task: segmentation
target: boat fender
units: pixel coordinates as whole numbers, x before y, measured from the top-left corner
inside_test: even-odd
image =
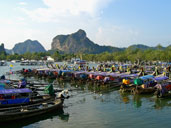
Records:
[[[48,108],[48,104],[46,103],[42,103],[42,106],[46,108],[47,106]]]
[[[27,110],[28,112],[27,107],[21,107],[21,110],[19,111],[23,112],[27,112]]]
[[[25,109],[21,109],[21,112],[27,112],[29,110]]]

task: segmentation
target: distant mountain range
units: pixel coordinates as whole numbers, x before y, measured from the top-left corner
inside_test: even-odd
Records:
[[[25,41],[20,43],[15,44],[14,48],[11,50],[6,49],[6,52],[9,54],[15,53],[19,54],[23,54],[27,52],[32,52],[30,53],[37,52],[46,52],[45,48],[36,40],[33,41],[29,39]]]
[[[57,50],[64,53],[91,53],[93,54],[105,52],[114,52],[123,51],[127,49],[132,49],[130,50],[139,49],[143,50],[150,49],[158,49],[158,45],[157,47],[151,47],[144,45],[140,44],[132,45],[127,48],[121,48],[109,46],[101,46],[97,44],[96,44],[92,41],[86,36],[86,32],[85,31],[80,29],[76,32],[71,34],[65,35],[58,35],[55,37],[53,39],[51,46],[51,50]],[[164,49],[166,47],[161,47],[161,49]]]
[[[121,48],[109,46],[101,46],[97,44],[96,44],[92,41],[86,36],[86,32],[83,30],[81,29],[76,32],[71,34],[65,35],[57,35],[57,36],[53,38],[51,45],[51,50],[48,51],[51,53],[52,53],[57,50],[61,53],[87,53],[96,54],[106,52],[111,52],[109,53],[115,52],[127,50],[132,50],[137,49],[137,48],[142,50],[151,49],[165,49],[166,47],[163,47],[159,45],[155,47],[151,47],[144,45],[140,44],[132,45],[126,48]],[[6,49],[6,53],[11,54],[16,53],[20,54],[24,54],[26,52],[32,52],[30,53],[37,52],[46,52],[45,48],[39,42],[35,40],[33,41],[29,39],[25,41],[20,43],[17,43],[12,50]],[[4,45],[1,45],[0,48],[0,52],[3,51]],[[171,45],[167,46],[170,47],[171,47]]]

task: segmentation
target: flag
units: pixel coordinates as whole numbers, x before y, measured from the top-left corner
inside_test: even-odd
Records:
[[[11,65],[10,63],[10,67],[13,67],[12,63]]]

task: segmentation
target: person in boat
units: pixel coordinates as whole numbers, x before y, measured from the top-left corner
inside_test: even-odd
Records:
[[[27,84],[27,80],[24,78],[20,80],[18,84],[18,88],[25,88]]]
[[[89,66],[86,66],[86,71],[89,71]]]
[[[48,94],[52,96],[55,96],[55,92],[53,86],[53,84],[49,84],[49,85],[45,87],[44,91],[47,95]]]
[[[100,65],[97,71],[102,71],[102,65]]]
[[[62,66],[61,64],[60,69],[63,70],[63,65]]]
[[[122,70],[122,66],[119,66],[119,71],[121,74]]]
[[[106,72],[106,68],[104,67],[103,66],[103,71]]]
[[[99,70],[97,66],[96,69],[94,67],[94,73],[95,71],[99,71]]]
[[[166,66],[163,70],[163,76],[166,76]]]
[[[113,72],[115,72],[115,66],[113,64],[111,70]]]
[[[5,80],[5,75],[2,75],[0,78],[1,80]]]
[[[131,70],[130,67],[127,67],[127,73],[130,73]]]
[[[81,70],[81,66],[79,66],[78,68],[79,72]]]
[[[57,69],[59,69],[58,64],[55,65]]]
[[[32,70],[30,69],[28,69],[28,72],[32,72]]]
[[[144,68],[142,67],[141,66],[139,76],[144,76],[145,74]]]
[[[58,98],[64,99],[68,99],[69,97],[69,95],[68,90],[64,90],[58,94]]]
[[[73,69],[75,72],[76,70],[76,68],[74,64]]]
[[[159,75],[159,71],[157,65],[155,68],[155,74],[156,76]]]
[[[22,70],[24,73],[25,69],[25,68],[23,68]]]
[[[168,92],[167,88],[165,87],[167,86],[165,86],[160,83],[159,83],[154,87],[157,88],[157,96],[161,97],[166,93]]]
[[[167,67],[166,68],[166,76],[169,77],[169,73],[171,72],[169,68],[171,67],[169,66]]]
[[[95,73],[95,67],[93,65],[92,69]]]

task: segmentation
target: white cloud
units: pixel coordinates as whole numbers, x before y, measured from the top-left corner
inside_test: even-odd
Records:
[[[19,2],[19,6],[20,5],[24,6],[28,4],[25,2]]]
[[[35,21],[43,22],[58,21],[62,18],[64,19],[68,17],[86,16],[95,17],[101,14],[102,11],[101,10],[109,4],[112,0],[43,0],[43,3],[48,7],[44,8],[38,8],[34,10],[29,10],[22,8],[23,11],[31,18]]]
[[[0,18],[0,24],[12,25],[13,23],[13,21],[9,19],[6,19]]]

